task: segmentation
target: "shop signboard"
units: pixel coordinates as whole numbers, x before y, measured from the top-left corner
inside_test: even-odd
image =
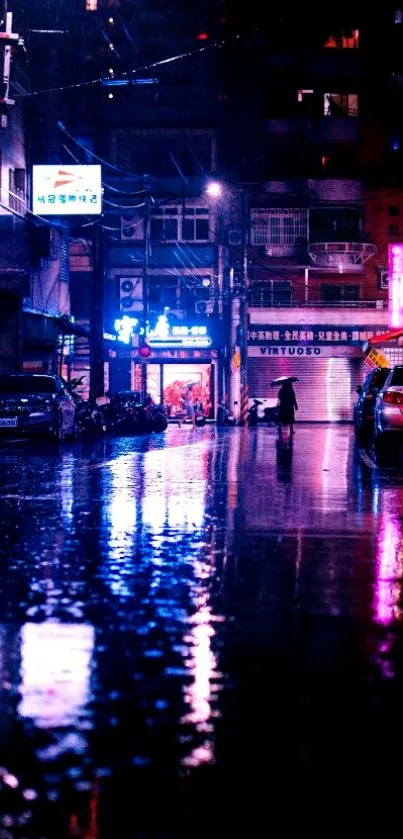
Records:
[[[66,167],[55,165],[34,165],[32,169],[32,212],[40,216],[83,215],[99,215],[102,211],[101,165],[74,165]]]
[[[364,360],[366,365],[372,369],[377,368],[387,368],[390,366],[390,362],[382,352],[378,348],[373,347],[366,356]]]
[[[163,315],[158,318],[155,328],[147,331],[147,342],[153,349],[158,347],[175,348],[208,348],[213,344],[206,325],[194,324],[177,324],[173,325],[169,324],[167,317]]]
[[[321,345],[311,346],[303,345],[249,346],[247,352],[248,358],[268,358],[272,359],[289,358],[293,360],[300,358],[307,358],[311,360],[318,358],[355,358],[362,359],[363,355],[362,348],[358,345],[337,344],[332,346],[328,345]]]
[[[277,345],[292,346],[300,345],[308,347],[312,346],[361,345],[375,336],[384,334],[384,327],[374,326],[330,326],[323,325],[312,327],[267,325],[251,324],[248,331],[248,346],[273,346]]]

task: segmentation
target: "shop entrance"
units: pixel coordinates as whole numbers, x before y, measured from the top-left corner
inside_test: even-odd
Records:
[[[190,363],[158,364],[148,363],[147,368],[147,391],[157,403],[163,402],[172,417],[183,412],[183,404],[181,400],[184,390],[188,385],[193,384],[193,400],[202,404],[204,413],[207,418],[214,414],[213,393],[213,365],[192,362]]]

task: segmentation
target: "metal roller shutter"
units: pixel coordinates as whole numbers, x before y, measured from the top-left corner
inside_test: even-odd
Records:
[[[291,360],[287,358],[272,359],[250,358],[248,364],[249,397],[264,399],[278,392],[270,386],[271,381],[279,376],[296,375],[299,380],[295,388],[299,410],[296,418],[301,421],[351,421],[353,417],[353,407],[357,397],[356,388],[363,380],[365,373],[362,359],[340,358],[319,358]]]

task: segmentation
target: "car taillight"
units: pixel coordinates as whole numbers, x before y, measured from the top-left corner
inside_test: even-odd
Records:
[[[403,404],[403,393],[394,391],[386,391],[383,395],[383,399],[384,403],[389,404]]]

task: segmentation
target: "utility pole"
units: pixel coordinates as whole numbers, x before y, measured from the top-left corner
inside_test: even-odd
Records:
[[[248,421],[247,353],[247,260],[248,204],[246,191],[242,189],[237,191],[235,199],[236,209],[236,231],[239,231],[239,243],[229,247],[230,272],[231,328],[231,347],[230,404],[238,423],[244,426]]]
[[[93,240],[92,281],[91,297],[92,299],[90,329],[90,398],[94,400],[104,395],[104,356],[103,323],[104,281],[104,262],[102,220],[94,226]]]
[[[0,43],[3,43],[3,73],[2,86],[0,98],[0,103],[2,115],[1,122],[1,127],[6,127],[7,123],[7,117],[5,111],[4,106],[11,106],[15,104],[15,100],[10,98],[10,81],[11,55],[12,45],[18,45],[24,48],[24,44],[23,40],[18,33],[13,32],[12,12],[8,11],[8,7],[7,0],[4,1],[4,11],[5,31],[0,31]]]
[[[144,222],[144,255],[143,268],[142,291],[142,302],[143,306],[142,323],[142,333],[139,344],[141,363],[141,397],[143,401],[147,398],[147,356],[141,354],[141,347],[147,348],[148,301],[148,279],[149,259],[150,207],[148,203],[147,204]]]

